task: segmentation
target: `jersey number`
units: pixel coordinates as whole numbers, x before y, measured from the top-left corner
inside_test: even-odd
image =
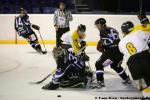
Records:
[[[130,42],[126,44],[126,47],[128,51],[130,54],[131,55],[133,55],[137,53],[137,50],[131,42]]]
[[[23,24],[21,20],[21,18],[18,19],[18,24],[19,26],[23,26]]]
[[[70,61],[74,61],[74,62],[76,65],[78,61],[77,57],[71,54],[69,54],[69,59]]]

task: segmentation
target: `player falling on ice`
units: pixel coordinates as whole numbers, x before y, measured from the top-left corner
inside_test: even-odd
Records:
[[[19,16],[15,18],[15,30],[19,33],[17,34],[27,40],[30,44],[37,52],[41,54],[45,54],[47,53],[46,51],[42,51],[41,46],[38,41],[38,37],[37,36],[33,30],[32,28],[37,29],[35,30],[39,30],[41,28],[38,26],[30,23],[29,18],[29,16],[27,14],[27,10],[26,10],[22,8],[20,10],[20,14]]]
[[[90,71],[86,70],[85,59],[84,55],[78,54],[80,55],[77,55],[73,52],[66,49],[63,49],[59,47],[54,47],[53,51],[52,52],[52,53],[57,65],[57,69],[54,75],[53,76],[52,81],[48,84],[42,87],[42,89],[53,90],[55,90],[59,88],[60,87],[64,88],[67,87],[85,87],[88,81],[89,77],[92,77],[92,73]]]
[[[149,86],[150,88],[150,50],[148,44],[148,43],[150,39],[150,33],[146,31],[134,29],[134,26],[132,22],[130,21],[126,21],[128,22],[124,22],[121,27],[122,31],[123,35],[124,33],[124,38],[120,41],[119,46],[120,51],[127,57],[129,58],[127,62],[127,64],[133,78],[134,81],[139,80],[143,78],[148,88]]]
[[[105,87],[104,80],[104,76],[103,78],[104,72],[104,67],[110,65],[113,70],[117,72],[120,77],[125,81],[121,82],[124,84],[131,84],[131,82],[129,78],[125,72],[125,71],[121,66],[123,58],[123,54],[120,53],[118,46],[119,41],[120,41],[118,32],[113,28],[106,26],[106,20],[104,18],[100,18],[95,21],[95,24],[97,28],[100,32],[100,39],[97,46],[97,50],[101,52],[102,52],[102,54],[100,58],[96,61],[95,65],[96,69],[97,85],[98,86],[92,88],[100,88]]]

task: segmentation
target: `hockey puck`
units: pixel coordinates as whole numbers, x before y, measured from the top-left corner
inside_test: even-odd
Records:
[[[57,95],[57,97],[61,97],[61,95]]]

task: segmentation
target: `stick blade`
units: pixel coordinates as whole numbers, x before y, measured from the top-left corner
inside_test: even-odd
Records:
[[[31,82],[28,84],[38,84],[42,83],[42,81],[39,81],[35,82]]]
[[[42,54],[47,54],[47,51],[42,51]]]

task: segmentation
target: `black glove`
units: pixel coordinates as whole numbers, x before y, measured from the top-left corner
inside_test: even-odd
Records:
[[[81,54],[82,60],[87,61],[89,61],[89,56],[88,56],[84,53]]]
[[[80,45],[81,43],[81,49],[86,46],[86,41],[81,41]],[[85,47],[84,49],[81,51],[85,51]]]
[[[40,30],[40,27],[36,25],[33,24],[32,27],[33,28],[37,30]]]

